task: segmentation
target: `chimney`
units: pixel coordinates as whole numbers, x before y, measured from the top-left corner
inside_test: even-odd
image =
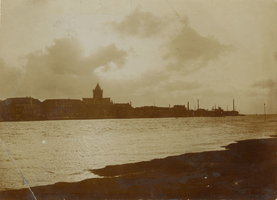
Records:
[[[233,111],[235,111],[234,100],[233,98]]]
[[[199,111],[199,99],[196,101],[198,101],[197,104],[197,108]]]
[[[187,116],[190,116],[189,106],[189,102],[187,102]]]

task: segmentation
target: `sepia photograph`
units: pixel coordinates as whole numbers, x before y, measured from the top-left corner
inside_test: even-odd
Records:
[[[277,200],[277,0],[54,0],[0,0],[0,200],[80,200],[103,199],[198,199]]]

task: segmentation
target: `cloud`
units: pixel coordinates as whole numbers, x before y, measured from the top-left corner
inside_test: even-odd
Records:
[[[89,63],[93,63],[93,65],[97,67],[102,66],[104,66],[107,71],[111,66],[110,63],[115,63],[118,68],[122,68],[124,65],[126,61],[126,58],[128,55],[127,51],[123,50],[119,50],[115,45],[116,44],[111,44],[111,45],[104,47],[101,46],[95,49],[92,53],[88,60]]]
[[[117,22],[112,22],[108,24],[114,31],[118,32],[121,36],[125,37],[130,36],[135,36],[143,38],[146,38],[154,36],[160,33],[164,28],[166,24],[166,23],[159,18],[148,12],[143,12],[138,8],[136,8],[132,13],[124,18],[124,20],[119,23]]]
[[[74,75],[89,74],[93,73],[96,68],[101,67],[110,68],[110,64],[113,63],[118,67],[122,67],[125,63],[126,58],[128,53],[126,51],[118,49],[113,43],[105,47],[101,46],[92,51],[90,55],[86,57],[83,49],[81,45],[79,40],[72,38],[63,38],[61,39],[56,39],[53,45],[46,48],[45,53],[41,53],[39,54],[35,53],[28,56],[29,63],[28,63],[27,67],[31,67],[43,64],[50,69],[52,73],[59,74],[70,74]],[[37,63],[31,63],[35,61]]]
[[[180,80],[176,80],[176,81],[165,82],[163,86],[161,88],[162,90],[169,91],[185,91],[197,89],[202,87],[202,85],[196,81],[191,82],[187,81]]]
[[[254,88],[262,90],[265,94],[261,95],[264,97],[266,97],[267,101],[266,100],[267,108],[268,112],[273,112],[273,113],[277,112],[277,108],[276,104],[277,100],[277,80],[269,79],[264,79],[266,80],[261,80],[257,81],[252,84],[252,88]],[[260,93],[261,93],[259,90],[259,96],[261,96]]]
[[[1,70],[0,77],[0,86],[1,84],[0,91],[0,97],[1,99],[6,97],[9,96],[13,96],[17,90],[21,81],[22,76],[22,71],[20,68],[16,68],[12,66],[10,66],[6,63],[4,61],[1,57],[0,60],[0,72]]]
[[[217,60],[223,55],[227,54],[234,50],[234,47],[231,45],[225,45],[220,43],[215,37],[211,36],[206,37],[202,36],[195,30],[190,26],[187,19],[182,21],[182,28],[175,34],[165,46],[167,49],[166,53],[163,56],[163,60],[169,60],[168,69],[185,72],[186,75],[191,72],[199,69],[209,64],[209,62]]]
[[[89,91],[91,91],[92,85],[87,85],[98,80],[95,70],[101,68],[108,70],[112,67],[115,68],[120,68],[124,66],[128,52],[118,48],[113,44],[106,46],[100,46],[96,48],[86,56],[81,44],[79,40],[75,38],[63,38],[54,40],[54,44],[42,50],[31,53],[26,56],[27,61],[24,68],[26,73],[18,94],[31,96],[35,96],[42,99],[49,98],[72,97],[77,97],[79,98]]]
[[[277,82],[271,79],[268,79],[264,80],[257,81],[251,85],[253,86],[251,87],[261,88],[266,89],[264,88],[273,89],[275,87],[277,87]]]
[[[113,98],[114,102],[121,102],[132,101],[134,106],[138,106],[153,105],[154,101],[158,105],[179,104],[181,98],[183,101],[186,97],[186,95],[193,91],[197,91],[203,86],[197,81],[177,80],[171,76],[171,73],[163,69],[159,69],[155,70],[149,69],[143,73],[139,76],[133,79],[126,80],[120,79],[109,79],[101,80],[101,84],[106,92],[104,93]]]

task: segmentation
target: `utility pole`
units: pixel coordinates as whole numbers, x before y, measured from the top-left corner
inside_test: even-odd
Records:
[[[266,111],[265,102],[264,104],[264,116],[266,122]]]

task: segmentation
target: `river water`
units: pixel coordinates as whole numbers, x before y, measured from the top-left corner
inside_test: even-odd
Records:
[[[128,119],[84,120],[50,121],[20,122],[0,122],[0,138],[5,144],[19,169],[28,181],[30,187],[51,184],[58,182],[74,182],[97,176],[87,170],[102,168],[108,165],[114,165],[144,161],[192,152],[197,152],[218,150],[222,150],[225,146],[238,140],[262,138],[267,138],[271,135],[277,135],[277,115],[267,116],[266,122],[264,116],[254,115],[253,116],[225,117],[172,118]],[[11,189],[27,188],[20,174],[8,154],[3,144],[0,144],[0,191]]]

